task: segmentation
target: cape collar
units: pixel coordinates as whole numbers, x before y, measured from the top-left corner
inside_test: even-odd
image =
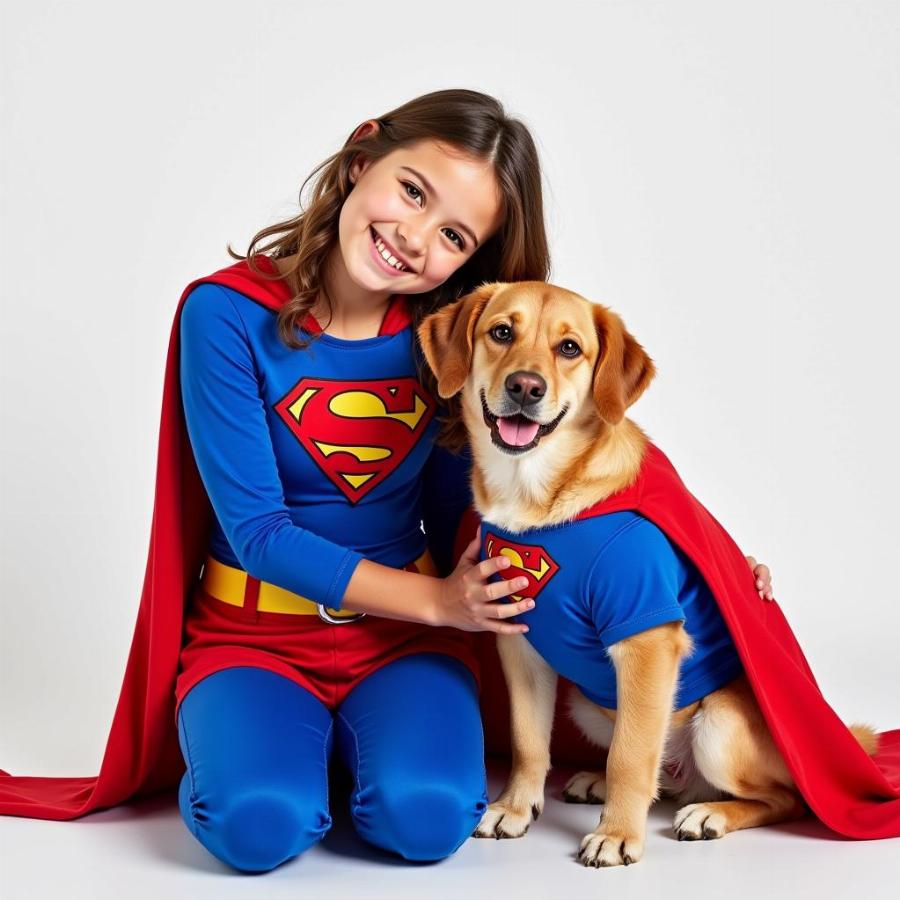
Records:
[[[271,280],[262,278],[250,268],[246,260],[242,260],[224,270],[235,289],[276,312],[292,297],[291,291],[283,279]],[[413,322],[407,295],[397,294],[392,296],[378,332],[378,336],[392,335],[401,331]],[[271,274],[277,274],[277,266],[271,258],[259,253],[255,258],[260,269]],[[319,323],[311,314],[307,314],[301,327],[310,334],[321,334],[322,329]]]

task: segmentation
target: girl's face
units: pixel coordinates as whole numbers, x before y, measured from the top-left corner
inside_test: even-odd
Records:
[[[339,225],[340,256],[349,279],[360,288],[380,295],[425,293],[441,284],[489,239],[502,222],[500,192],[491,164],[462,154],[457,148],[429,140],[396,150],[374,162],[357,156],[349,172],[354,185],[340,210]]]

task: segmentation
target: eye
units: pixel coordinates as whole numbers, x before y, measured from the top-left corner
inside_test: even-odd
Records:
[[[491,328],[489,332],[490,336],[498,343],[509,343],[512,339],[513,336],[511,327],[505,323],[500,323]]]
[[[405,181],[400,182],[404,187],[408,196],[412,198],[417,204],[420,198],[424,196],[422,192],[415,184]]]
[[[461,236],[452,229],[446,228],[445,233],[449,232],[448,237],[452,236],[450,239],[455,241],[461,250],[465,248],[465,243]]]
[[[573,358],[579,355],[581,351],[580,346],[572,340],[569,339],[562,341],[558,348],[561,355],[569,358]]]

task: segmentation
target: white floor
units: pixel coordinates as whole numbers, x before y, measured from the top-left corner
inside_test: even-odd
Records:
[[[437,864],[410,864],[371,848],[357,837],[343,808],[334,810],[335,825],[322,844],[271,872],[256,876],[236,873],[211,856],[185,829],[173,799],[153,800],[63,823],[0,817],[0,896],[5,900],[40,897],[93,898],[227,898],[259,895],[328,898],[452,898],[601,897],[611,889],[617,898],[646,897],[741,897],[839,898],[856,896],[871,900],[897,896],[900,873],[900,840],[857,842],[838,839],[813,820],[740,832],[712,842],[678,843],[670,831],[675,805],[666,801],[651,809],[645,858],[639,864],[619,869],[585,869],[573,860],[580,838],[595,826],[599,807],[567,805],[559,797],[569,771],[552,772],[545,812],[523,840],[470,840],[452,857]],[[493,763],[488,767],[492,796],[502,787],[504,767]]]

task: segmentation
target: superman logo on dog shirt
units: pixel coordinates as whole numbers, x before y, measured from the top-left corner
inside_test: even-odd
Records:
[[[492,532],[488,532],[485,539],[485,557],[504,556],[510,560],[511,564],[508,568],[497,573],[507,580],[525,576],[528,580],[528,586],[521,591],[508,596],[513,602],[526,598],[536,598],[559,570],[559,565],[542,546],[518,543],[498,536]]]
[[[356,503],[390,475],[410,453],[434,414],[435,403],[414,377],[404,376],[398,378],[351,381],[303,378],[273,407],[319,468],[351,503]]]

